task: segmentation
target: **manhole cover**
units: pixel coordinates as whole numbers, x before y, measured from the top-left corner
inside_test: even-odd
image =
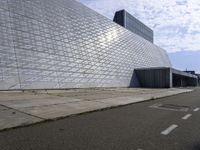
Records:
[[[154,108],[167,110],[178,111],[184,111],[185,112],[189,110],[189,107],[188,106],[184,106],[172,104],[163,104],[157,103],[159,104],[155,104],[149,107]]]

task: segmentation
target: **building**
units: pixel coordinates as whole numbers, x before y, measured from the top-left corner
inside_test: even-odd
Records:
[[[190,73],[188,73],[169,67],[171,68],[166,67],[162,67],[160,68],[145,68],[135,69],[135,71],[141,87],[152,88],[165,88],[178,87],[197,86],[198,84],[198,80],[197,76]]]
[[[171,64],[165,51],[159,47],[108,19],[78,2],[74,0],[40,0],[26,1],[22,0],[12,1],[1,0],[0,5],[0,90],[23,89],[50,89],[104,87],[134,87],[141,86],[140,82],[134,70],[137,68],[171,67]]]
[[[121,10],[116,12],[113,20],[120,25],[131,31],[136,34],[153,43],[154,41],[154,37],[153,30],[151,29],[140,21],[126,11],[125,10]]]
[[[196,74],[198,78],[198,86],[200,86],[200,74]]]
[[[200,84],[200,74],[199,74],[192,70],[187,70],[183,72],[186,72],[197,76],[198,80],[198,87]]]

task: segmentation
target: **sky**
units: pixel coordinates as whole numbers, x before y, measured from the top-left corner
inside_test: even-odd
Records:
[[[155,43],[169,52],[186,51],[196,51],[200,50],[200,43],[199,45],[200,37],[200,0],[79,0],[89,7],[95,10],[101,14],[111,19],[113,18],[115,11],[122,9],[126,9],[130,13],[154,30],[155,38]]]
[[[113,19],[115,11],[119,10],[124,9],[140,20],[148,26],[154,31],[154,38],[155,44],[166,50],[169,53],[175,54],[179,55],[186,52],[191,52],[194,56],[196,51],[199,56],[200,60],[200,52],[199,54],[200,48],[200,0],[79,0],[79,1],[108,18]],[[175,63],[180,63],[173,59],[173,64],[176,68],[177,64]],[[187,64],[185,66],[179,67],[180,69],[187,68]],[[200,68],[195,69],[200,71]]]

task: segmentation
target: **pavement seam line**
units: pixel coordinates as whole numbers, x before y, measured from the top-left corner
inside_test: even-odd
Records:
[[[176,128],[179,126],[175,124],[174,124],[170,126],[169,127],[160,133],[163,135],[167,135],[171,132]]]
[[[183,117],[181,118],[184,120],[186,120],[192,116],[192,114],[187,114]]]
[[[156,99],[160,99],[157,97],[154,99],[147,99],[135,102],[131,102],[126,104],[120,104],[116,105],[108,106],[102,108],[98,108],[94,110],[90,110],[85,112],[83,112],[76,114],[77,113],[64,116],[60,116],[55,118],[50,119],[48,118],[44,118],[30,114],[25,112],[11,107],[1,104],[0,105],[1,105],[12,110],[14,110],[21,113],[31,116],[41,119],[42,119],[42,120],[36,123],[29,123],[31,124],[25,126],[28,126],[33,124],[37,124],[44,121],[51,121],[65,118],[70,117],[76,116],[79,115],[86,114],[92,112],[100,111],[109,109],[114,108],[121,107],[137,103],[139,103],[147,101],[151,101]],[[159,97],[161,98],[166,97],[170,97],[172,96],[182,94],[180,93],[176,93],[168,95],[164,96]],[[85,101],[93,101],[91,100],[78,99],[81,100],[76,102],[81,102],[82,100]],[[98,101],[99,100],[95,100],[96,102],[101,103],[107,104],[107,101],[106,103]],[[189,93],[187,92],[181,92],[184,93]],[[17,126],[15,127],[19,127],[21,126]],[[192,92],[191,90],[190,92]],[[74,103],[73,101],[72,103]]]
[[[19,110],[5,105],[0,104],[0,106],[2,106],[15,111],[28,115],[34,117],[44,120],[46,120],[46,118],[44,118],[30,114]]]

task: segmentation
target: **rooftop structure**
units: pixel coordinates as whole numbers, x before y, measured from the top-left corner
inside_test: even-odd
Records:
[[[152,29],[151,29],[139,20],[137,19],[129,13],[128,12],[124,10],[121,10],[116,12],[114,18],[114,22],[115,22],[127,29],[136,34],[153,43],[154,42],[153,31]]]

